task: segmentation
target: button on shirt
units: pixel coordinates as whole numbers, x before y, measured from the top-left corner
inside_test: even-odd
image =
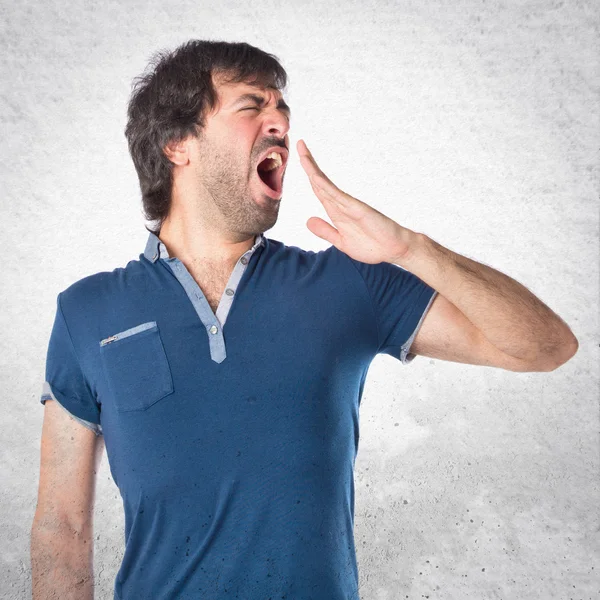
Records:
[[[121,268],[84,277],[57,295],[56,316],[49,341],[41,403],[52,398],[81,423],[103,436],[111,473],[122,497],[125,514],[125,551],[114,585],[114,599],[157,598],[164,600],[208,598],[358,600],[358,577],[354,539],[354,463],[359,443],[359,407],[370,362],[382,352],[406,364],[415,359],[409,348],[437,292],[411,273],[391,263],[368,264],[356,261],[332,246],[314,253],[257,234],[253,247],[237,260],[215,314],[182,261],[169,255],[160,238],[150,232],[144,252]]]

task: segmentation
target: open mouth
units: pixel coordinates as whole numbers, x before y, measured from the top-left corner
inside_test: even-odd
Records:
[[[268,157],[258,164],[257,169],[258,174],[263,183],[271,189],[275,193],[280,193],[282,189],[282,175],[284,166],[280,158],[278,159]]]

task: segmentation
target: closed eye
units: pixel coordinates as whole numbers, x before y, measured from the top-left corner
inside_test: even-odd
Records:
[[[247,108],[240,109],[240,111],[251,110],[255,110],[259,111],[261,109],[257,107],[245,107]],[[285,115],[288,121],[290,121],[290,117],[287,115]]]

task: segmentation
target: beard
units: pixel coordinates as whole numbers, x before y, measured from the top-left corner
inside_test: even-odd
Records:
[[[199,189],[204,205],[209,204],[210,210],[214,210],[219,221],[226,223],[228,229],[248,235],[263,233],[274,226],[278,218],[279,201],[271,198],[263,192],[256,168],[256,160],[252,159],[249,167],[242,157],[237,157],[230,152],[222,149],[211,147],[210,151],[202,150],[198,178]]]

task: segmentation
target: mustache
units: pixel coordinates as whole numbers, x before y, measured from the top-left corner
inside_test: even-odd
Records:
[[[258,151],[258,156],[257,158],[263,155],[266,150],[273,147],[280,147],[287,150],[289,153],[289,150],[286,145],[285,142],[276,140],[272,142],[267,144],[266,143],[264,149],[261,149],[259,153]]]

